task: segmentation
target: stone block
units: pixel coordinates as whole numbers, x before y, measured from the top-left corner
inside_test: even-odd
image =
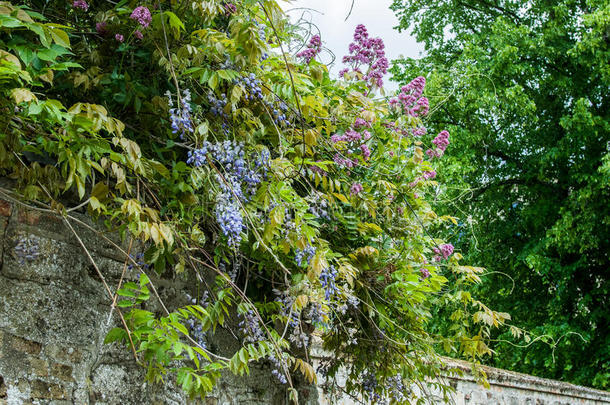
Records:
[[[80,349],[71,347],[66,347],[54,344],[48,344],[45,348],[45,353],[50,357],[60,362],[65,363],[78,363],[82,361],[83,357],[83,353]]]
[[[74,381],[72,374],[73,370],[71,366],[66,365],[57,363],[54,363],[51,368],[51,375],[65,381]]]
[[[1,199],[0,200],[0,216],[7,217],[11,216],[12,210],[12,204],[5,200]]]
[[[20,207],[18,210],[18,222],[29,225],[36,225],[40,222],[41,214],[39,211],[26,209],[27,208]]]
[[[31,369],[34,373],[35,374],[40,377],[44,377],[48,376],[48,363],[44,359],[34,358],[30,358],[29,360]]]
[[[66,389],[62,386],[58,384],[49,383],[42,380],[34,380],[31,384],[31,394],[32,398],[37,399],[67,399],[67,394]]]
[[[22,338],[17,336],[12,336],[12,347],[16,350],[28,354],[32,355],[36,355],[41,352],[42,346],[40,343],[30,340]]]
[[[6,399],[7,397],[7,388],[4,382],[4,379],[1,375],[0,377],[0,399]]]

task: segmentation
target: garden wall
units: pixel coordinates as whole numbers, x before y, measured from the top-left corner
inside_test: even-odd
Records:
[[[103,344],[104,335],[117,322],[110,310],[108,298],[94,268],[79,246],[77,240],[58,217],[0,199],[0,404],[182,404],[188,402],[170,382],[163,384],[143,383],[145,370],[136,364],[128,351],[123,348]],[[454,398],[458,404],[610,404],[610,393],[495,369],[487,369],[492,388],[486,389],[476,385],[470,377],[448,378],[458,391]],[[252,368],[251,377],[240,379],[229,376],[221,380],[214,394],[201,403],[212,405],[229,404],[285,404],[285,389],[275,384],[268,370]],[[123,271],[123,262],[112,245],[84,228],[75,229],[91,251],[95,260],[110,286],[116,286]],[[187,303],[186,292],[193,285],[188,280],[155,280],[160,294],[169,305],[183,305]],[[303,404],[356,403],[346,398],[330,400],[322,390],[300,383],[299,394]],[[214,350],[230,352],[236,340],[220,333],[211,345]],[[21,243],[26,256],[14,248]],[[135,274],[127,270],[127,279],[133,279]],[[27,253],[28,245],[38,247]]]

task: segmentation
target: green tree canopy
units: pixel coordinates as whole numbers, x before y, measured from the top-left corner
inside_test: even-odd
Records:
[[[606,0],[458,0],[412,1],[394,0],[392,8],[400,19],[399,30],[411,29],[426,48],[426,56],[419,60],[398,60],[391,69],[396,79],[405,82],[417,71],[429,72],[427,94],[434,108],[426,122],[431,129],[447,128],[451,134],[451,153],[440,162],[444,195],[438,201],[439,210],[461,210],[461,222],[453,230],[452,240],[473,260],[486,263],[490,273],[479,290],[495,306],[512,314],[514,322],[551,342],[552,346],[535,343],[527,347],[514,347],[500,341],[511,337],[502,334],[492,348],[498,351],[491,361],[496,366],[602,388],[610,387],[610,183],[610,123],[608,98],[610,83],[610,3]],[[506,283],[509,275],[515,283]]]

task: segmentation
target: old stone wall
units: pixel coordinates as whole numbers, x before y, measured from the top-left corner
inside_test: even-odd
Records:
[[[144,383],[145,370],[135,363],[132,354],[123,347],[102,344],[106,333],[117,324],[116,316],[111,313],[108,296],[95,270],[72,233],[57,216],[26,208],[16,203],[0,199],[0,404],[183,404],[189,402],[171,382],[164,384]],[[203,402],[207,405],[226,404],[285,404],[286,390],[269,378],[271,371],[252,367],[250,376],[243,378],[227,376],[220,381],[215,392]],[[75,230],[90,250],[108,285],[115,289],[123,271],[124,263],[113,246],[85,228],[76,226]],[[185,279],[152,279],[167,306],[187,305],[186,291],[194,295],[193,283]],[[216,341],[208,343],[220,351],[231,352],[236,340],[220,331]],[[305,403],[317,403],[317,392],[314,387],[304,387],[299,392]],[[126,279],[135,280],[135,271],[127,270]]]
[[[104,345],[103,340],[108,330],[116,325],[115,315],[111,313],[108,297],[96,272],[73,235],[58,217],[0,198],[0,404],[191,404],[169,380],[164,384],[143,383],[145,370],[134,362],[129,351],[115,345]],[[477,385],[468,377],[448,377],[457,390],[453,400],[459,404],[610,404],[610,394],[571,385],[489,368],[491,388],[487,390]],[[287,404],[284,387],[275,384],[264,364],[257,368],[252,367],[250,376],[245,378],[223,377],[212,395],[201,403],[212,405],[253,404]],[[91,251],[94,259],[109,285],[114,289],[124,269],[124,264],[114,247],[85,228],[76,226],[76,231]],[[162,298],[170,305],[184,305],[187,301],[185,293],[194,287],[187,279],[163,280],[153,280]],[[331,398],[321,389],[300,385],[301,404],[352,404],[355,400],[345,397]],[[236,343],[231,336],[220,333],[212,345],[229,352]],[[127,270],[126,279],[135,279],[135,274]]]
[[[467,362],[446,358],[446,363],[449,369],[460,369],[464,375],[449,374],[438,377],[444,384],[451,386],[453,390],[448,401],[444,400],[440,392],[428,387],[422,387],[427,391],[423,392],[421,388],[413,387],[418,396],[426,398],[434,403],[441,404],[447,403],[456,405],[595,405],[610,404],[610,392],[602,391],[575,385],[495,368],[482,366],[481,369],[486,373],[490,387],[486,388],[478,384],[470,374],[470,367]],[[339,390],[332,392],[325,392],[321,387],[325,383],[320,377],[319,400],[320,404],[328,405],[332,404],[355,405],[364,403],[358,398],[349,397]],[[323,352],[314,350],[314,358],[323,358]],[[346,381],[339,375],[337,383],[341,386]]]

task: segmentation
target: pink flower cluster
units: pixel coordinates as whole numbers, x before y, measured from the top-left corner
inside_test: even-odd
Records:
[[[129,17],[134,20],[144,28],[148,27],[152,21],[152,17],[150,11],[147,7],[143,6],[137,6],[133,11]]]
[[[108,33],[107,28],[107,22],[105,21],[101,21],[103,22],[98,22],[95,27],[98,34],[102,36],[106,35]]]
[[[327,174],[327,172],[318,166],[311,165],[309,168],[312,172],[320,174],[322,176],[326,176]]]
[[[309,64],[311,60],[315,58],[321,51],[321,45],[322,47],[321,39],[319,35],[314,35],[310,40],[308,45],[306,49],[296,54],[296,56],[304,59],[306,64]]]
[[[403,136],[407,136],[409,133],[408,131],[401,127],[395,122],[386,122],[388,123],[383,123],[383,126],[390,130],[394,132],[399,133]]]
[[[72,6],[74,7],[72,8],[77,8],[87,11],[89,7],[89,4],[84,0],[74,0]]]
[[[426,115],[429,110],[429,103],[427,98],[422,96],[426,81],[424,77],[420,76],[414,79],[409,83],[401,88],[401,90],[397,97],[390,100],[390,106],[396,108],[401,104],[405,115],[416,117],[421,117]]]
[[[430,275],[430,271],[426,268],[421,268],[420,271],[422,279],[427,279]]]
[[[357,117],[353,125],[354,129],[358,130],[362,128],[370,128],[371,126],[371,124],[363,118]]]
[[[361,192],[363,191],[363,186],[359,183],[355,183],[351,186],[350,191],[351,195],[357,195]]]
[[[365,141],[371,138],[370,131],[365,130],[361,133],[351,129],[341,135],[335,134],[331,136],[331,140],[333,143],[344,142],[356,142],[360,141],[364,138]]]
[[[440,261],[443,259],[448,259],[448,257],[452,254],[454,250],[454,246],[451,244],[442,244],[438,247],[433,248],[433,252],[437,255],[434,256],[434,261]]]
[[[331,136],[331,141],[335,144],[342,142],[347,144],[345,150],[347,155],[351,155],[354,149],[356,148],[360,149],[363,160],[368,161],[371,155],[371,151],[369,147],[365,142],[371,138],[371,133],[364,128],[370,128],[371,124],[367,121],[357,117],[352,127],[343,134],[335,134]],[[336,153],[333,159],[337,164],[350,168],[358,165],[358,160],[355,158],[351,158],[344,156],[340,153]]]
[[[437,174],[436,171],[432,170],[433,171],[424,171],[423,174],[423,178],[427,180],[430,180],[435,178]]]
[[[436,136],[432,142],[435,144],[436,148],[434,149],[429,149],[425,152],[431,159],[435,157],[441,157],[450,143],[449,140],[449,131],[443,130]]]
[[[421,176],[416,177],[413,181],[409,183],[409,187],[413,188],[417,187],[420,183],[421,180],[431,180],[435,178],[437,174],[435,170],[430,170],[432,171],[424,171]]]
[[[413,129],[412,128],[412,132],[413,136],[418,137],[425,135],[427,133],[427,129],[424,127],[418,127]]]
[[[237,12],[237,7],[232,3],[226,3],[225,6],[226,13],[227,15],[234,14]]]
[[[343,63],[350,64],[353,71],[362,73],[361,66],[367,67],[367,71],[363,78],[370,90],[373,86],[383,87],[383,77],[387,72],[389,66],[389,62],[385,56],[385,46],[381,38],[370,38],[365,25],[359,24],[356,28],[354,35],[354,41],[349,46],[349,55],[343,56]],[[338,73],[342,78],[349,70],[349,68],[345,68]]]

